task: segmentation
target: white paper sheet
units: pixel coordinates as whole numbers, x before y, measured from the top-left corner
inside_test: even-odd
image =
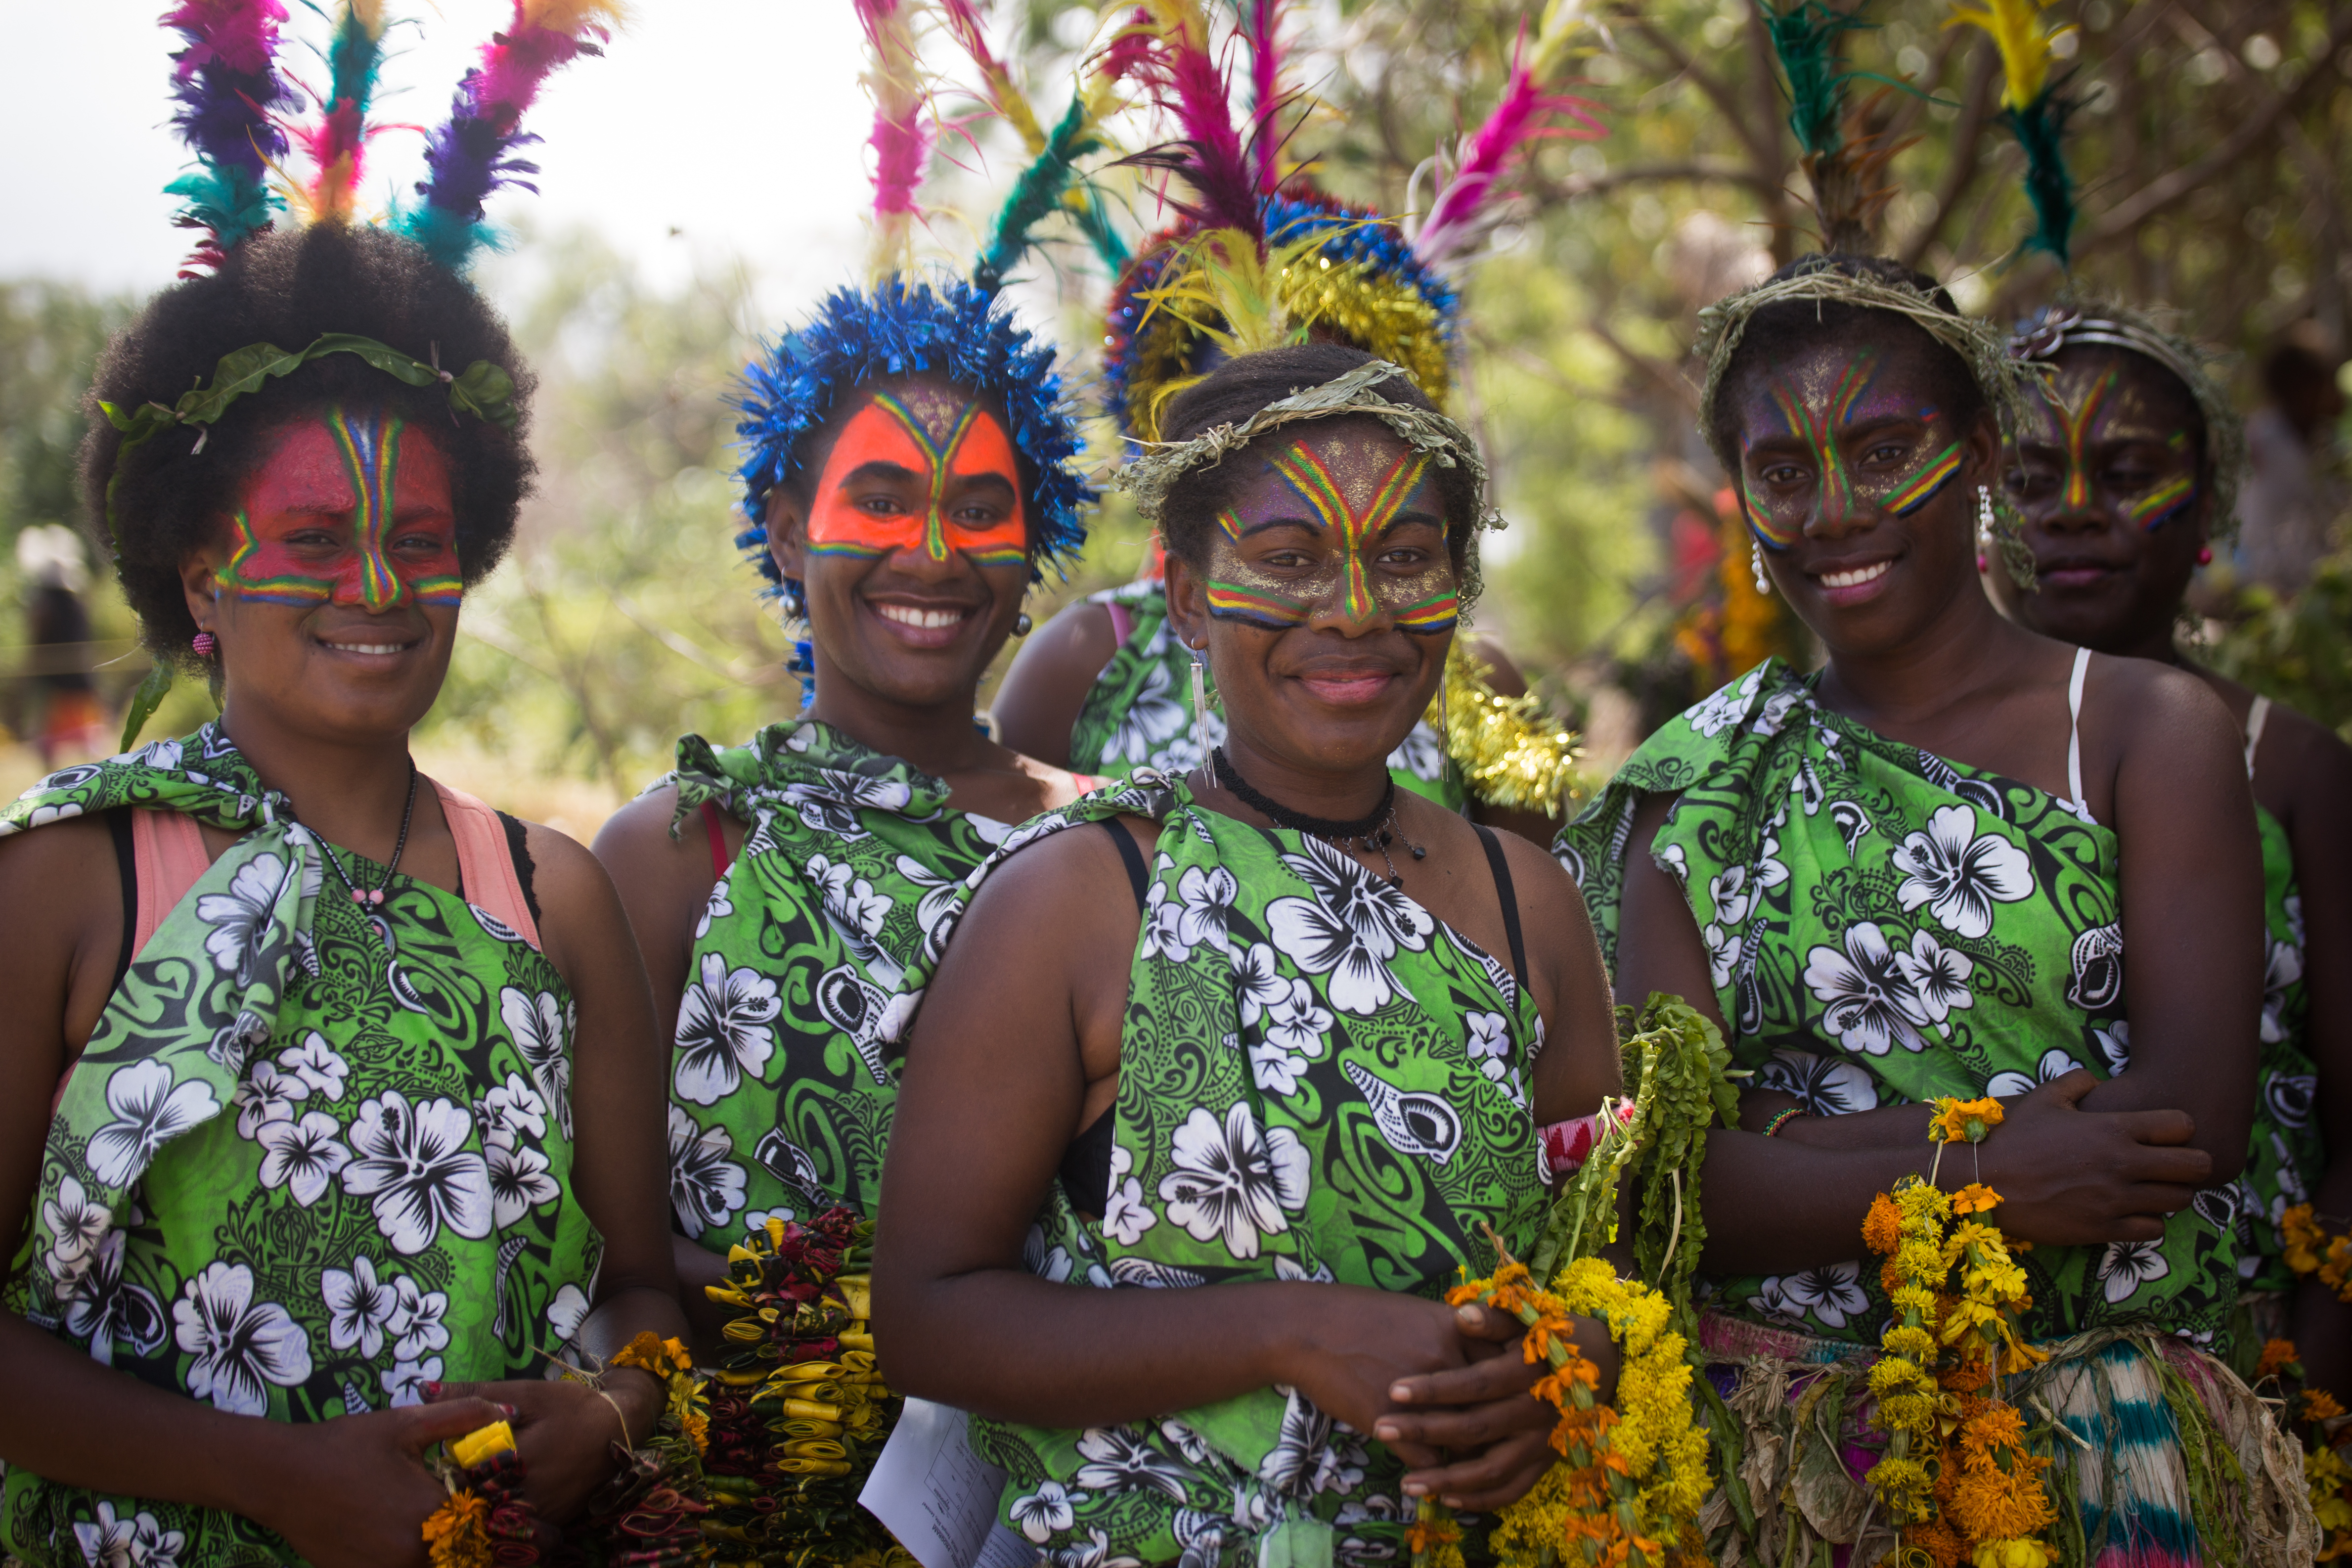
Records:
[[[968,1443],[963,1413],[922,1399],[909,1398],[858,1500],[925,1568],[1033,1568],[1041,1555],[1037,1547],[996,1521],[1006,1472],[974,1455]]]

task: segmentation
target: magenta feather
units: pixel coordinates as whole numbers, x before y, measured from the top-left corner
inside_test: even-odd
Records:
[[[930,132],[925,117],[925,96],[915,75],[919,62],[908,35],[912,0],[856,0],[856,7],[874,58],[876,112],[868,144],[876,151],[875,210],[881,217],[904,217],[919,212],[915,197],[928,166]]]
[[[1190,25],[1181,19],[1157,36],[1134,74],[1149,84],[1163,110],[1173,116],[1183,134],[1179,140],[1132,155],[1125,162],[1177,174],[1192,189],[1192,201],[1166,196],[1169,205],[1203,227],[1236,229],[1263,240],[1257,174],[1234,118],[1228,74],[1210,54],[1205,39],[1193,39]]]
[[[1280,103],[1279,79],[1281,58],[1277,33],[1278,20],[1276,0],[1240,0],[1244,7],[1243,27],[1249,43],[1252,89],[1252,150],[1260,190],[1270,195],[1279,187],[1278,153],[1280,140],[1275,121]]]
[[[1491,207],[1501,194],[1506,167],[1522,146],[1553,135],[1589,141],[1608,134],[1597,117],[1601,106],[1587,99],[1543,91],[1528,60],[1524,26],[1510,77],[1496,110],[1463,146],[1455,174],[1437,194],[1413,241],[1413,253],[1424,262],[1436,264],[1467,248],[1491,219]],[[1547,123],[1557,115],[1578,121],[1572,128]]]
[[[187,200],[176,222],[208,232],[182,275],[219,264],[228,249],[251,234],[271,227],[278,204],[265,180],[270,161],[283,155],[288,144],[275,111],[296,101],[274,67],[279,29],[288,14],[278,0],[186,0],[163,17],[163,25],[182,35],[187,45],[174,55],[175,123],[201,167],[167,185],[167,191]]]

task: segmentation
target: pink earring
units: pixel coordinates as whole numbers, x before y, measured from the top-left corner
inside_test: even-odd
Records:
[[[2200,566],[2210,565],[2213,560],[2213,552],[2210,545],[2200,547],[2196,557],[2197,563]]]
[[[192,650],[201,659],[209,661],[215,658],[217,650],[217,639],[210,630],[199,630],[192,640]]]

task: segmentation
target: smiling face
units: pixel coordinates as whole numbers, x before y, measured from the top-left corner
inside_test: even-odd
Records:
[[[1995,592],[2013,617],[2048,636],[2099,649],[2121,651],[2166,641],[2207,533],[2207,510],[2200,478],[2197,409],[2189,392],[2168,371],[2141,354],[2108,346],[2074,346],[2060,352],[2052,380],[2010,456],[2006,482],[2011,500],[2024,519],[2024,541],[2035,558],[2039,591],[2024,593],[1995,574]]]
[[[1747,517],[1777,583],[1798,614],[1830,647],[1860,648],[1897,639],[1921,626],[1962,589],[1973,593],[1969,505],[1977,476],[1987,470],[1994,451],[1989,417],[1964,428],[1939,402],[1928,347],[1901,342],[1825,342],[1748,369],[1731,389],[1739,491]]]
[[[1225,461],[1255,466],[1217,516],[1204,562],[1170,559],[1170,587],[1180,632],[1189,645],[1204,641],[1236,741],[1303,767],[1348,767],[1383,758],[1402,741],[1433,696],[1458,613],[1459,579],[1447,552],[1444,503],[1428,460],[1375,421],[1347,419],[1277,432]]]
[[[463,594],[449,467],[437,437],[384,413],[331,407],[286,426],[268,438],[214,546],[184,564],[182,578],[192,616],[217,637],[227,709],[255,716],[266,710],[287,727],[320,739],[373,737],[406,731],[430,708],[445,676]]]
[[[1030,579],[1030,531],[1013,446],[999,414],[962,388],[929,377],[885,384],[842,411],[813,458],[817,472],[804,497],[779,489],[769,506],[772,549],[782,571],[803,583],[818,666],[819,700],[826,702],[829,679],[907,707],[969,706],[981,675],[1009,633]]]

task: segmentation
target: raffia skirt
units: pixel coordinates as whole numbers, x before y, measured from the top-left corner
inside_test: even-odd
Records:
[[[2004,1383],[2004,1393],[2040,1433],[2032,1447],[2053,1461],[2046,1475],[2059,1517],[2050,1534],[2065,1568],[2202,1568],[2207,1563],[2263,1568],[2305,1568],[2321,1540],[2305,1488],[2299,1447],[2231,1368],[2180,1339],[2117,1328],[2040,1344],[2050,1361]],[[1876,1351],[1706,1313],[1700,1327],[1709,1387],[1703,1397],[1722,1476],[1699,1521],[1720,1568],[1866,1568],[1890,1559],[1897,1536],[1861,1479],[1880,1456],[1866,1379]]]

